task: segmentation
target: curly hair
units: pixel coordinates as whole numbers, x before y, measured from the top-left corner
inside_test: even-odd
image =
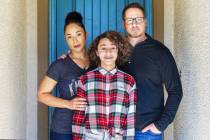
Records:
[[[126,38],[125,38],[119,33],[115,31],[106,31],[94,39],[90,46],[89,51],[88,49],[88,54],[91,65],[95,66],[99,66],[101,61],[100,62],[100,58],[97,56],[96,51],[97,51],[100,40],[106,38],[114,44],[118,49],[118,54],[116,62],[116,66],[120,66],[127,62],[129,58],[132,51],[132,47],[129,43]]]

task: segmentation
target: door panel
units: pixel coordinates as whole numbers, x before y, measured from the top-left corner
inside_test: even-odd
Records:
[[[83,17],[83,22],[85,25],[88,35],[87,41],[87,45],[86,46],[88,47],[93,39],[101,33],[108,30],[115,30],[124,33],[124,31],[122,25],[122,20],[121,18],[122,10],[126,4],[133,2],[138,2],[145,7],[145,12],[147,16],[147,33],[151,35],[152,33],[152,0],[51,0],[50,3],[51,3],[50,8],[50,15],[51,19],[55,19],[54,21],[50,21],[51,26],[50,31],[51,41],[55,43],[54,39],[56,39],[56,44],[54,44],[55,49],[51,46],[54,45],[51,43],[50,49],[51,53],[49,54],[55,56],[55,58],[50,58],[50,62],[54,61],[54,60],[62,54],[67,52],[68,48],[68,47],[64,39],[64,29],[63,29],[65,17],[68,12],[75,10],[81,13]]]

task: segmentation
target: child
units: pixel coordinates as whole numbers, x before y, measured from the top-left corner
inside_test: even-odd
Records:
[[[88,72],[80,77],[78,84],[77,92],[77,96],[82,97],[87,99],[87,106],[85,111],[75,111],[73,117],[73,126],[72,124],[73,138],[75,140],[114,140],[129,139],[133,139],[135,132],[134,124],[135,124],[136,96],[136,87],[135,82],[133,77],[119,70],[117,67],[127,61],[130,51],[129,45],[122,36],[118,33],[114,31],[105,32],[96,38],[91,45],[89,52],[90,61],[98,66],[97,68],[93,70]]]

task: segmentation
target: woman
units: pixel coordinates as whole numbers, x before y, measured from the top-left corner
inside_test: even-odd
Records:
[[[71,51],[66,58],[57,60],[52,63],[49,68],[44,78],[41,82],[38,92],[38,100],[43,103],[47,105],[55,108],[52,120],[50,135],[50,140],[71,140],[72,138],[71,128],[72,128],[72,110],[84,110],[86,103],[86,99],[76,97],[76,98],[72,97],[69,91],[69,84],[76,80],[80,76],[86,72],[89,65],[89,60],[87,55],[85,46],[86,40],[86,33],[84,25],[82,22],[82,17],[80,13],[76,12],[70,12],[66,17],[65,21],[64,32],[65,39]],[[58,84],[59,96],[60,97],[56,97],[51,94],[53,89]]]

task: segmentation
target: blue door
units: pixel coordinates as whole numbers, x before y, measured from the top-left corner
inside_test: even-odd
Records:
[[[64,22],[66,14],[71,11],[77,11],[81,13],[83,17],[83,21],[85,25],[88,34],[87,43],[87,48],[92,40],[101,33],[108,30],[115,30],[124,33],[122,25],[122,20],[121,16],[124,6],[132,2],[137,2],[141,4],[145,8],[145,12],[147,16],[147,30],[146,30],[148,34],[152,35],[152,0],[50,0],[50,35],[49,58],[50,63],[54,61],[58,57],[62,54],[67,53],[68,47],[64,39]],[[53,110],[51,107],[49,110],[49,126],[51,122],[51,115]],[[54,93],[56,96],[56,91]]]

